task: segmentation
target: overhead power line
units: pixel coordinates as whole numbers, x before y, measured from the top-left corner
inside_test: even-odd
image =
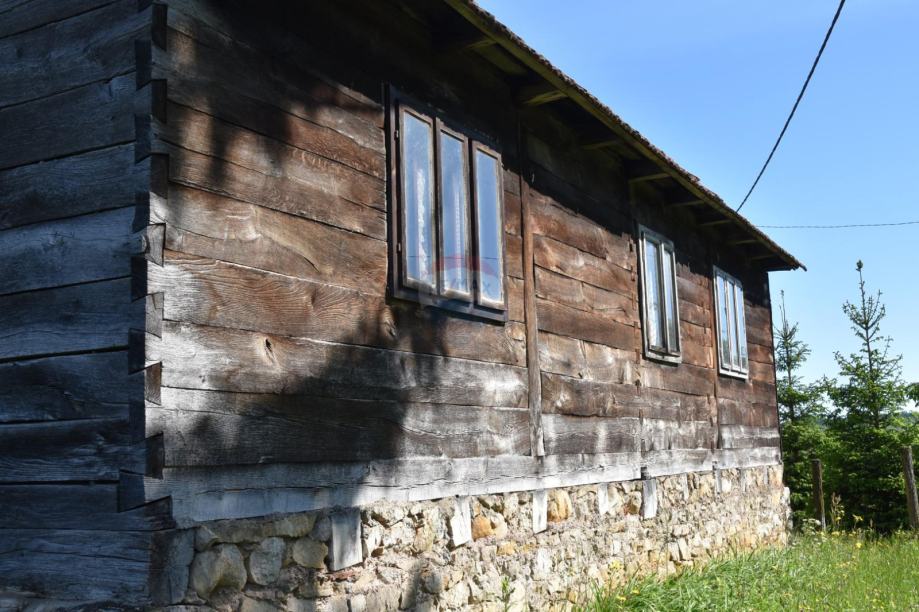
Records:
[[[825,49],[845,3],[845,0],[841,0],[821,46],[810,70],[800,92],[782,129],[766,160],[755,179],[743,200],[736,210],[739,212],[743,207],[759,182],[776,151],[789,126],[792,119],[801,101],[818,64]]]
[[[885,227],[915,225],[919,225],[919,220],[914,221],[910,221],[890,223],[848,224],[836,225],[759,225],[758,228],[771,229],[833,229],[856,228]]]

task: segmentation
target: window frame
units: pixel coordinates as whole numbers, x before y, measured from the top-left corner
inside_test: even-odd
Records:
[[[646,358],[673,364],[682,363],[682,344],[679,303],[679,294],[677,278],[676,251],[673,242],[661,234],[640,224],[638,229],[642,331],[644,354]],[[646,259],[646,238],[658,245],[658,261],[660,284],[656,289],[661,304],[662,320],[657,322],[657,326],[663,323],[662,332],[668,346],[659,347],[652,345],[650,321],[651,321],[650,305],[648,297],[649,286]],[[666,314],[666,292],[664,280],[664,254],[667,250],[671,259],[670,273],[673,289],[673,305],[676,334],[676,348],[671,348],[669,340],[670,330]]]
[[[477,318],[501,322],[508,321],[508,305],[506,235],[504,228],[505,211],[502,156],[495,142],[473,129],[462,126],[435,108],[399,91],[393,87],[388,87],[386,122],[388,179],[387,190],[389,293],[394,298],[423,304]],[[430,123],[433,130],[434,229],[435,277],[433,292],[426,286],[418,287],[406,281],[405,221],[403,216],[402,151],[403,118],[405,111]],[[441,149],[440,144],[441,131],[464,142],[464,175],[468,204],[466,212],[467,232],[466,256],[469,268],[469,295],[443,289],[443,225]],[[502,301],[480,300],[480,277],[478,233],[479,209],[476,195],[475,150],[481,150],[496,159],[498,223],[499,227]]]
[[[749,346],[747,329],[743,283],[734,276],[715,265],[712,274],[717,354],[719,375],[745,380],[749,379]],[[736,351],[738,365],[735,367],[731,361],[732,355],[724,355],[722,340],[722,325],[720,316],[722,309],[732,306],[733,319],[728,318],[728,339],[732,352]],[[726,289],[730,285],[733,298],[730,303],[724,303],[725,296],[719,290],[719,276],[722,280]],[[738,321],[743,327],[743,343],[745,351],[740,351],[740,347],[737,343],[740,339],[738,331]],[[742,353],[746,353],[746,366],[743,365]],[[736,309],[739,291],[740,309]]]

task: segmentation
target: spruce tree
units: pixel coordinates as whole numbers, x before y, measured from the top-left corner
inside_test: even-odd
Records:
[[[825,458],[828,439],[822,423],[824,409],[821,403],[822,396],[821,387],[815,384],[805,384],[799,372],[810,354],[809,346],[799,338],[799,325],[788,320],[782,291],[779,326],[774,329],[777,383],[777,393],[781,431],[785,481],[791,493],[791,504],[796,524],[812,514],[811,494],[812,486],[810,462],[813,458]]]
[[[917,443],[917,426],[908,422],[901,416],[910,394],[910,386],[901,379],[901,356],[890,354],[892,338],[881,333],[881,323],[887,314],[880,293],[868,294],[863,274],[863,263],[858,261],[856,267],[859,277],[859,299],[858,303],[844,302],[843,309],[860,344],[859,351],[847,355],[837,352],[835,356],[839,369],[839,381],[828,381],[826,390],[835,407],[828,424],[838,443],[834,460],[835,470],[830,484],[841,496],[844,504],[850,513],[859,515],[879,529],[886,531],[903,526],[906,519],[900,450],[903,445]]]

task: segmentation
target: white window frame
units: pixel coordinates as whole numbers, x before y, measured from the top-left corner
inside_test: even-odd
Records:
[[[642,332],[644,353],[647,358],[678,364],[682,361],[682,349],[675,249],[673,243],[662,235],[643,226],[639,226],[639,249],[642,309]],[[666,346],[660,347],[651,345],[651,317],[648,290],[658,291],[662,316],[656,325],[661,325]],[[658,266],[660,273],[660,285],[652,289],[648,284],[648,277],[646,267],[646,240],[657,244],[659,253]],[[671,338],[670,324],[667,319],[666,296],[664,285],[664,257],[670,257],[670,273],[673,290],[673,311],[675,319],[676,338]]]
[[[718,358],[718,372],[723,375],[746,380],[749,374],[749,358],[743,286],[738,279],[714,265],[713,270],[713,289],[715,316],[716,341]],[[721,312],[732,305],[734,306],[727,319],[728,327],[729,355],[725,355],[722,340],[722,329]],[[727,304],[725,294],[729,287],[734,299]],[[719,277],[725,288],[723,292],[719,291]],[[743,330],[743,334],[738,334],[738,322]],[[739,302],[740,308],[736,308]]]

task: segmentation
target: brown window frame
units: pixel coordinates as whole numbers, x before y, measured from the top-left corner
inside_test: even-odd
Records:
[[[676,251],[673,242],[661,234],[640,224],[638,228],[641,307],[643,347],[646,358],[676,364],[682,363],[682,344],[677,273]],[[649,295],[651,291],[656,293],[661,305],[661,318],[653,323],[661,328],[665,346],[659,346],[652,343],[651,336],[651,317]],[[655,287],[650,287],[647,269],[647,253],[646,240],[657,244],[658,256],[657,263],[660,283]],[[670,271],[668,275],[673,291],[672,300],[676,337],[671,339],[669,321],[667,316],[666,295],[664,273],[664,257],[670,258]]]
[[[494,142],[472,130],[459,125],[434,108],[400,92],[394,88],[389,88],[387,106],[388,182],[387,189],[388,201],[390,293],[395,298],[424,304],[478,318],[502,322],[507,321],[506,237],[504,230],[504,206],[502,157]],[[404,113],[408,113],[432,125],[434,230],[435,278],[433,289],[418,286],[406,277],[405,224],[403,214],[401,140]],[[468,295],[443,288],[443,235],[444,230],[442,197],[441,132],[462,142],[464,149],[464,177],[466,189],[466,255],[469,290]],[[500,266],[502,300],[493,302],[481,295],[481,267],[479,263],[479,208],[477,198],[475,158],[476,151],[480,151],[496,159]]]

